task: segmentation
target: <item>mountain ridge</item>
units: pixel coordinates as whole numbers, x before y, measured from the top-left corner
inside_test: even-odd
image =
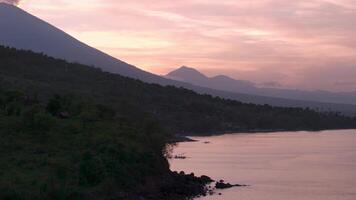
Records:
[[[293,89],[274,88],[268,87],[257,87],[258,84],[248,81],[242,80],[238,80],[225,75],[218,75],[211,77],[205,75],[197,70],[189,67],[190,71],[195,70],[195,74],[203,74],[198,77],[195,77],[194,74],[190,74],[186,69],[181,67],[176,70],[174,70],[165,76],[177,80],[181,80],[194,85],[232,92],[249,94],[252,95],[257,95],[269,97],[290,99],[306,101],[311,101],[329,103],[334,103],[349,104],[356,105],[356,92],[331,92],[322,90],[308,91]],[[185,74],[189,74],[188,76]]]
[[[164,79],[152,74],[111,56],[88,45],[71,36],[65,32],[35,16],[15,6],[4,3],[0,3],[0,23],[4,28],[0,34],[0,40],[3,45],[17,48],[18,49],[31,50],[38,53],[42,53],[57,58],[64,59],[70,62],[77,62],[82,64],[100,66],[103,70],[135,78],[145,79],[148,81],[163,81]]]
[[[73,94],[78,95],[85,99],[93,99],[97,102],[117,109],[124,114],[133,118],[145,118],[145,116],[151,116],[161,124],[171,133],[185,133],[198,134],[225,131],[231,131],[236,132],[256,130],[317,130],[326,128],[349,127],[342,124],[338,126],[330,126],[339,123],[338,119],[355,120],[356,118],[346,117],[333,112],[317,112],[307,108],[287,108],[253,104],[219,98],[208,95],[203,95],[187,89],[170,86],[163,86],[156,84],[151,84],[135,79],[116,74],[104,72],[99,69],[84,65],[68,62],[28,51],[21,51],[10,48],[0,47],[0,88],[14,89],[26,92],[27,95],[41,94],[37,99],[47,100],[48,96]],[[350,121],[353,128],[355,121]],[[321,123],[327,119],[327,123]]]
[[[12,47],[19,49],[29,50],[56,58],[100,68],[105,71],[141,80],[145,82],[163,85],[173,85],[178,87],[182,87],[193,90],[201,94],[207,94],[224,98],[238,100],[246,103],[263,104],[268,104],[273,106],[296,107],[304,107],[317,108],[321,107],[325,110],[330,110],[346,113],[356,113],[356,106],[352,106],[341,104],[335,104],[301,101],[292,100],[281,98],[275,98],[258,95],[254,95],[220,90],[203,87],[177,80],[168,79],[142,70],[132,65],[126,63],[109,55],[91,47],[83,43],[61,30],[38,18],[15,6],[2,3],[0,3],[0,26],[2,29],[0,32],[0,45]]]

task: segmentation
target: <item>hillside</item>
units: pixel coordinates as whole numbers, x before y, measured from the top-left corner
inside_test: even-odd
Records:
[[[164,79],[139,69],[122,61],[112,57],[79,41],[61,30],[15,6],[4,3],[0,3],[0,25],[3,29],[0,33],[0,44],[13,47],[20,49],[26,49],[41,53],[58,58],[64,59],[71,62],[76,62],[84,64],[102,67],[104,71],[107,71],[141,79],[150,82],[164,81]]]
[[[352,115],[356,115],[356,106],[337,104],[331,104],[315,102],[301,101],[279,98],[275,98],[257,95],[246,94],[242,92],[230,92],[198,86],[188,83],[165,78],[142,70],[134,66],[124,62],[86,44],[80,41],[54,26],[38,18],[15,6],[0,2],[0,45],[8,46],[20,49],[29,50],[47,55],[52,57],[96,67],[100,68],[104,71],[114,73],[133,78],[139,79],[145,82],[188,88],[202,94],[207,94],[238,100],[247,103],[262,104],[268,104],[273,106],[296,107],[302,107],[319,108],[325,110],[338,111]]]
[[[272,107],[267,105],[253,105],[206,95],[201,95],[186,89],[147,83],[118,75],[112,74],[84,65],[70,63],[27,51],[20,51],[13,49],[0,47],[0,67],[1,87],[19,89],[27,93],[38,94],[41,98],[46,99],[55,94],[72,94],[91,99],[110,106],[133,119],[139,118],[146,115],[156,119],[168,131],[172,133],[189,134],[205,134],[229,131],[238,132],[256,130],[312,130],[346,128],[356,127],[355,119],[332,113],[319,113],[309,109]]]
[[[166,158],[170,153],[166,145],[171,139],[173,133],[185,133],[206,134],[214,132],[282,129],[287,130],[312,130],[356,127],[356,119],[331,113],[318,113],[308,109],[282,108],[267,106],[260,106],[198,94],[186,89],[147,83],[118,75],[112,74],[90,67],[52,58],[32,52],[0,47],[0,141],[0,199],[32,200],[43,199],[111,199],[134,200],[139,199],[170,200],[178,200],[207,193],[205,185],[211,180],[207,177],[198,177],[171,172]]]
[[[106,106],[84,99],[67,96],[55,95],[47,101],[39,101],[36,96],[28,96],[18,91],[0,90],[0,157],[0,199],[18,200],[59,199],[81,200],[106,199],[129,200],[145,199],[164,200],[168,199],[179,200],[198,195],[205,194],[208,189],[204,186],[211,181],[207,176],[200,178],[170,171],[166,157],[168,155],[166,144],[170,135],[163,131],[158,124],[149,118],[127,119],[121,113]]]

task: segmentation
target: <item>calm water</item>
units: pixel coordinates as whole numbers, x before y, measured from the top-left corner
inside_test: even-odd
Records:
[[[255,134],[237,134],[208,137],[195,137],[199,142],[180,143],[174,150],[174,155],[183,154],[189,158],[183,160],[171,159],[171,170],[193,172],[197,175],[208,175],[215,179],[223,179],[231,183],[249,184],[251,187],[235,188],[221,191],[223,196],[211,196],[198,199],[201,200],[271,200],[356,200],[356,130],[346,130],[341,131],[307,132],[283,132]],[[206,144],[203,142],[211,142]]]

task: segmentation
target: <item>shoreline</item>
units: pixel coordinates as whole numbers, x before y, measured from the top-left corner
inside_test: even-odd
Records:
[[[113,199],[122,200],[192,200],[199,197],[213,194],[213,190],[210,184],[216,182],[209,177],[204,175],[198,177],[194,175],[194,173],[187,174],[184,172],[170,171],[158,177],[152,177],[146,184],[137,186],[136,191],[130,191],[113,197]]]
[[[171,161],[171,169],[176,170],[182,169],[188,171],[192,171],[199,175],[203,173],[209,175],[214,179],[224,176],[229,181],[240,183],[252,184],[252,188],[241,188],[244,194],[255,195],[259,199],[263,199],[264,195],[270,193],[270,186],[276,188],[275,192],[277,198],[284,194],[278,178],[272,177],[285,177],[286,184],[291,191],[288,195],[301,191],[301,189],[315,198],[319,195],[308,188],[312,187],[316,190],[320,189],[320,185],[326,192],[331,184],[321,177],[329,176],[330,170],[332,173],[330,180],[341,187],[336,194],[341,198],[344,192],[351,189],[344,185],[352,171],[352,167],[349,166],[355,165],[347,155],[356,147],[353,144],[356,138],[356,129],[316,132],[292,132],[285,134],[281,132],[274,134],[264,134],[228,135],[221,137],[214,137],[192,138],[201,141],[197,143],[181,143],[174,151],[174,153],[184,153],[190,158],[184,161]],[[310,174],[320,170],[320,178],[316,179],[309,176],[300,176],[300,181],[311,183],[306,185],[295,187],[295,182],[296,178],[295,173],[299,173],[301,169]],[[240,188],[236,188],[231,191],[222,191],[222,194],[228,199],[234,199],[234,194],[239,196]],[[318,165],[315,164],[315,151],[320,155],[318,161]],[[252,158],[260,157],[260,155],[266,156],[261,161],[257,161]],[[256,191],[265,186],[267,181],[272,183],[259,192]],[[270,172],[278,174],[278,176],[271,176],[265,172]],[[203,141],[209,141],[212,145],[205,145]],[[218,199],[219,197],[212,196],[207,199]],[[262,166],[268,166],[265,171],[260,168]],[[304,159],[293,159],[302,157]],[[268,163],[277,163],[271,165]],[[250,173],[255,175],[251,177]]]
[[[230,134],[255,134],[264,133],[283,132],[319,132],[326,131],[345,130],[356,130],[356,128],[336,128],[334,129],[316,129],[318,130],[312,129],[297,129],[293,130],[281,129],[261,130],[257,129],[253,130],[248,130],[228,131],[221,131],[206,133],[196,133],[180,134],[176,134],[179,136],[180,140],[177,141],[180,142],[195,142],[200,140],[196,140],[189,138],[192,137],[201,137],[218,136]]]
[[[175,142],[171,142],[173,143],[190,142],[198,142],[202,140],[196,139],[192,139],[189,137],[204,137],[217,136],[231,134],[256,134],[263,133],[284,132],[319,132],[323,131],[342,130],[356,130],[356,129],[350,129],[333,129],[311,130],[283,130],[279,129],[273,130],[254,130],[237,132],[235,131],[229,131],[211,134],[201,135],[176,135],[175,138]],[[216,186],[215,187],[211,187],[211,183],[215,182],[214,180],[207,176],[203,175],[203,176],[208,178],[212,180],[211,182],[205,183],[205,185],[203,185],[204,190],[201,190],[201,192],[199,195],[191,196],[186,196],[186,199],[192,200],[201,196],[214,195],[221,195],[221,193],[215,193],[216,189],[225,189],[233,187],[243,187],[248,186],[250,185],[245,185],[236,184],[224,183],[224,180],[216,181]],[[189,175],[199,179],[199,177],[196,177],[193,172]],[[183,175],[184,177],[184,172],[181,172],[177,175]],[[181,159],[179,158],[173,158],[173,157],[169,159]],[[178,182],[177,184],[182,184]],[[171,200],[175,200],[177,199],[173,199]]]

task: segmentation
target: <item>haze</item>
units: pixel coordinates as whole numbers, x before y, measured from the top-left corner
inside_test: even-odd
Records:
[[[237,78],[280,87],[314,90],[319,89],[337,91],[356,91],[356,41],[354,35],[356,35],[356,3],[352,0],[300,0],[296,1],[274,0],[182,0],[178,1],[150,0],[135,0],[125,1],[103,0],[79,0],[75,1],[63,0],[27,0],[20,2],[20,7],[60,28],[79,39],[114,56],[148,71],[158,74],[164,74],[182,65],[192,66],[209,75],[224,74]]]

